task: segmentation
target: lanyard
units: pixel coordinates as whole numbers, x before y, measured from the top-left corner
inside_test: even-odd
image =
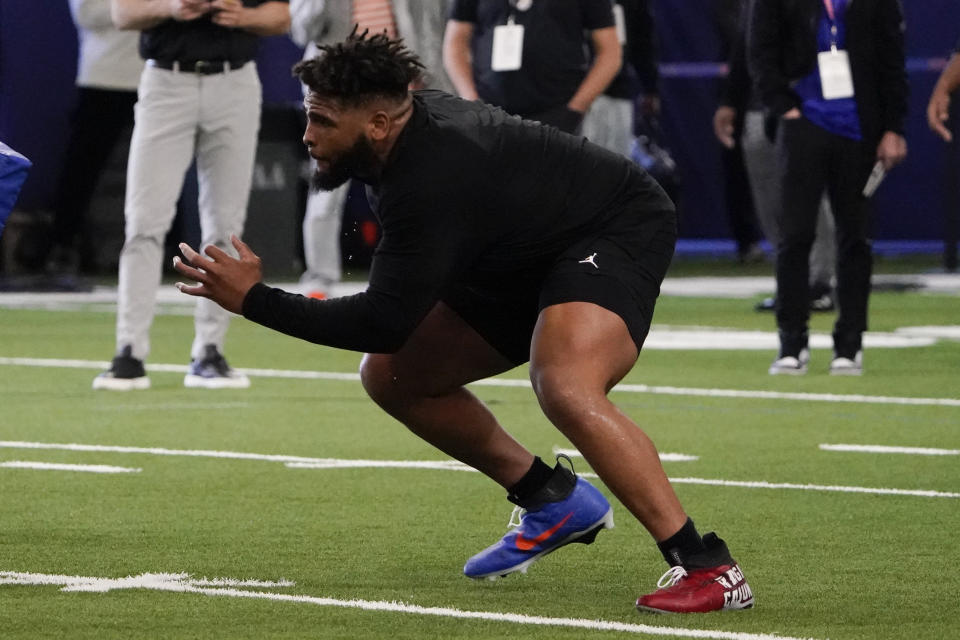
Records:
[[[837,49],[838,29],[836,15],[833,0],[822,0],[824,6],[827,12],[830,22],[831,46],[831,50],[836,51]]]
[[[826,9],[828,15],[831,22],[835,23],[836,21],[835,13],[833,4],[833,0],[823,0],[823,3]]]

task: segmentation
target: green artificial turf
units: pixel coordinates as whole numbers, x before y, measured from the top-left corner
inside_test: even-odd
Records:
[[[0,638],[544,638],[669,637],[677,629],[837,640],[936,639],[957,637],[960,549],[953,537],[960,526],[960,499],[821,490],[816,487],[882,488],[960,493],[960,457],[849,453],[820,450],[820,444],[866,444],[960,450],[960,342],[942,341],[928,347],[868,350],[863,378],[828,377],[829,351],[815,349],[810,373],[802,378],[769,377],[765,370],[774,354],[766,351],[647,351],[612,399],[652,437],[661,451],[698,456],[696,461],[663,463],[682,501],[702,532],[716,530],[728,543],[755,592],[757,607],[747,612],[664,617],[636,613],[635,597],[652,589],[666,567],[645,530],[614,500],[616,528],[602,533],[592,546],[571,545],[520,574],[495,582],[468,580],[461,575],[463,561],[504,533],[511,507],[500,488],[478,474],[448,470],[396,468],[300,469],[269,460],[0,446],[0,463],[18,461],[139,467],[139,473],[103,474],[0,467],[0,572],[120,578],[148,573],[187,573],[195,577],[293,581],[294,586],[262,589],[274,593],[560,618],[581,618],[661,628],[657,633],[591,630],[282,601],[136,589],[100,593],[60,591],[58,586],[0,585]],[[445,460],[374,406],[357,381],[255,377],[249,391],[184,390],[180,372],[153,371],[150,391],[124,393],[92,392],[89,382],[113,352],[112,312],[0,309],[0,357],[75,360],[55,366],[0,364],[0,440],[372,460]],[[360,355],[308,345],[237,319],[232,325],[226,353],[236,367],[354,373]],[[474,390],[518,439],[545,459],[568,442],[545,420],[528,388],[477,385]],[[771,331],[773,318],[752,311],[753,300],[665,297],[659,304],[654,324]],[[871,329],[888,332],[904,326],[957,324],[960,296],[881,292],[872,297]],[[186,364],[193,321],[181,315],[160,315],[153,328],[150,364]],[[863,396],[857,402],[696,395],[707,389]],[[692,484],[689,480],[775,483],[780,489]],[[876,397],[949,399],[952,403],[917,405],[878,401]],[[829,333],[832,314],[816,315],[812,329]],[[502,377],[524,380],[523,367]]]

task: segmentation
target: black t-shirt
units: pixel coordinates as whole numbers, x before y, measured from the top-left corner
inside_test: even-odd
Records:
[[[320,344],[366,352],[392,352],[400,348],[422,319],[451,286],[467,284],[497,292],[504,283],[530,279],[530,274],[545,272],[561,252],[588,236],[636,228],[652,218],[674,207],[658,184],[637,165],[580,137],[507,115],[502,110],[435,91],[415,92],[413,114],[397,141],[378,184],[370,187],[372,204],[383,230],[373,260],[368,291],[348,297],[319,301],[258,284],[245,296],[243,316],[273,329]]]
[[[208,15],[201,18],[186,22],[169,19],[141,33],[139,51],[142,58],[165,61],[194,62],[201,60],[225,60],[235,64],[242,64],[254,58],[257,54],[258,36],[246,30],[223,27],[212,22]],[[288,2],[290,0],[241,0],[244,6],[253,7],[272,1]]]
[[[655,95],[658,91],[658,74],[655,49],[655,28],[650,9],[651,0],[616,0],[615,4],[620,5],[624,15],[624,25],[626,41],[623,45],[623,60],[621,69],[603,93],[612,97],[622,99],[633,99],[642,93]]]
[[[590,31],[614,26],[611,0],[528,0],[530,8],[524,11],[513,7],[527,4],[522,0],[453,0],[449,15],[451,20],[474,23],[472,50],[474,78],[478,94],[482,100],[501,107],[510,113],[530,115],[566,104],[576,91],[586,74],[589,64],[589,58],[586,47]],[[525,27],[521,68],[517,71],[495,72],[491,68],[494,27],[506,24],[512,14],[515,23]]]

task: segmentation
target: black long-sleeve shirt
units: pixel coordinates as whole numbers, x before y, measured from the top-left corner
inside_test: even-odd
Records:
[[[463,100],[438,91],[414,92],[413,113],[391,152],[378,184],[367,188],[383,234],[373,259],[368,290],[360,294],[329,300],[315,300],[258,284],[249,291],[243,303],[243,316],[275,330],[319,344],[366,352],[392,352],[398,350],[448,287],[458,282],[496,290],[504,281],[542,272],[564,250],[588,234],[630,228],[642,222],[644,210],[657,215],[674,207],[658,184],[633,162],[578,137],[510,116],[498,108]]]
[[[751,0],[737,0],[733,2],[724,0],[719,3],[718,18],[718,29],[724,38],[730,38],[729,42],[724,41],[722,49],[727,53],[728,73],[721,84],[721,104],[735,108],[740,119],[744,111],[754,109],[762,109],[762,104],[750,78],[747,60],[747,33],[749,22]]]

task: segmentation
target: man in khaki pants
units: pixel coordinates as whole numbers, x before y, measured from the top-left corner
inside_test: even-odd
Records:
[[[287,0],[112,0],[112,18],[119,29],[141,29],[140,55],[148,61],[140,80],[128,166],[125,211],[125,241],[120,258],[116,339],[117,351],[109,370],[96,377],[92,388],[114,390],[146,389],[151,385],[142,364],[149,352],[149,331],[155,311],[155,295],[160,282],[164,238],[171,225],[185,173],[195,156],[198,170],[200,219],[203,244],[228,248],[230,235],[242,233],[250,189],[260,119],[261,87],[254,61],[258,37],[285,33],[290,24]],[[183,384],[189,387],[216,388],[243,388],[249,386],[248,378],[231,370],[221,353],[230,315],[208,301],[198,301],[195,314],[195,336],[191,350],[191,365]]]

